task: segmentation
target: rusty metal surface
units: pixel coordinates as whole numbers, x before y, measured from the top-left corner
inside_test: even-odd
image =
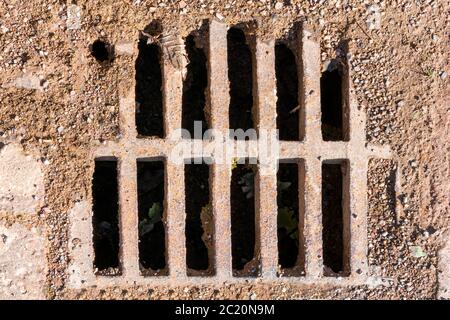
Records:
[[[187,277],[185,238],[185,205],[183,164],[177,165],[167,161],[168,154],[176,142],[166,137],[181,124],[182,71],[171,64],[167,56],[163,55],[164,117],[166,139],[138,138],[135,127],[135,109],[134,86],[128,86],[120,100],[121,138],[117,141],[109,141],[93,147],[92,159],[103,156],[115,156],[119,161],[119,185],[122,274],[115,277],[95,276],[92,269],[93,250],[92,237],[87,236],[91,229],[92,213],[89,205],[83,206],[71,220],[70,239],[85,237],[81,244],[71,251],[71,264],[69,270],[69,286],[76,288],[88,286],[108,287],[112,285],[195,284],[239,283],[249,281],[271,282],[276,281],[314,283],[364,283],[368,273],[367,254],[367,169],[369,157],[390,157],[389,149],[367,145],[365,139],[365,114],[356,108],[350,83],[347,83],[349,92],[349,141],[322,141],[320,101],[320,48],[318,40],[306,29],[299,33],[298,50],[301,72],[300,100],[301,110],[300,124],[304,129],[304,137],[299,141],[280,141],[279,159],[296,159],[304,165],[299,181],[304,181],[305,185],[299,188],[299,198],[304,200],[301,225],[305,249],[305,276],[280,278],[278,274],[276,173],[256,177],[256,187],[257,247],[255,252],[260,255],[261,275],[255,278],[233,277],[231,265],[231,231],[230,198],[231,164],[212,164],[211,190],[214,219],[214,275],[206,277],[198,276]],[[168,276],[145,277],[140,274],[138,258],[138,229],[136,171],[136,160],[143,158],[164,158],[166,167],[165,187],[166,203],[164,216],[166,231],[166,244],[168,267]],[[321,165],[324,160],[337,160],[348,159],[348,193],[343,201],[348,203],[350,224],[344,232],[350,244],[346,250],[350,263],[348,277],[341,278],[324,276],[322,245]],[[210,127],[226,132],[228,128],[229,93],[227,59],[227,25],[212,20],[209,29],[208,58],[209,87],[207,96]],[[255,47],[256,66],[254,74],[256,123],[258,129],[276,129],[276,91],[274,41],[262,42],[257,39]],[[227,138],[222,143],[235,147],[236,142]],[[245,142],[250,148],[256,141]],[[215,157],[209,153],[198,156]],[[122,79],[122,83],[130,83],[129,79]],[[348,80],[352,71],[348,70]]]

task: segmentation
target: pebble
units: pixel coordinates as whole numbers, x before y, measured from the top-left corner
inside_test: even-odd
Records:
[[[134,49],[134,43],[132,42],[121,41],[117,43],[114,48],[115,48],[115,53],[118,55],[133,55]]]
[[[223,21],[224,20],[224,16],[220,13],[217,12],[215,15],[218,20]]]
[[[39,90],[43,89],[42,85],[41,84],[41,79],[37,76],[30,74],[23,74],[22,76],[15,79],[14,84],[15,87],[33,90]]]
[[[379,30],[381,27],[381,18],[380,7],[376,4],[372,4],[374,5],[369,6],[367,10],[368,12],[368,17],[366,21],[366,24],[369,30]]]
[[[442,73],[441,71],[440,77],[443,81],[444,80],[446,79],[448,75],[447,72],[443,71]]]
[[[401,101],[398,101],[396,105],[398,106],[396,107],[400,107],[400,108],[404,106],[405,105],[405,101],[403,100],[399,100]]]
[[[67,29],[72,30],[77,30],[81,28],[81,19],[82,11],[80,7],[76,5],[72,4],[67,7],[67,18],[66,23]]]
[[[283,3],[281,2],[277,2],[275,5],[275,9],[277,10],[281,10],[283,7]]]
[[[427,255],[427,253],[423,251],[422,247],[418,246],[410,246],[409,249],[410,249],[410,253],[413,257],[418,258],[426,257]]]

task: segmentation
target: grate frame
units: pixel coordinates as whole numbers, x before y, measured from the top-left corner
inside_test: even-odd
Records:
[[[367,236],[367,175],[369,159],[374,157],[391,158],[390,147],[367,144],[365,140],[366,115],[364,111],[357,108],[351,83],[351,63],[347,65],[344,87],[348,94],[349,141],[323,141],[321,127],[320,82],[321,70],[320,45],[312,33],[304,28],[299,31],[298,52],[299,72],[300,124],[304,130],[302,141],[279,141],[280,149],[278,160],[292,160],[303,161],[305,168],[304,207],[305,275],[296,277],[280,277],[278,273],[277,230],[277,197],[260,197],[261,194],[276,195],[277,178],[276,172],[272,175],[257,175],[255,181],[256,214],[258,226],[256,235],[261,264],[261,274],[257,277],[234,277],[231,264],[231,232],[230,199],[231,164],[211,164],[211,195],[214,220],[215,240],[214,260],[215,274],[211,276],[187,276],[185,235],[185,206],[184,163],[178,165],[168,162],[168,153],[177,142],[166,138],[181,126],[183,81],[181,71],[170,63],[170,58],[165,49],[162,58],[164,120],[165,138],[138,137],[135,124],[135,87],[120,92],[126,92],[120,99],[119,109],[121,136],[117,141],[106,141],[92,147],[92,159],[113,157],[118,160],[120,249],[121,274],[113,277],[97,275],[93,271],[92,212],[90,205],[82,204],[75,214],[70,215],[69,243],[79,240],[77,245],[69,245],[71,260],[68,271],[68,287],[79,288],[90,286],[105,287],[139,285],[212,285],[222,282],[232,283],[273,282],[315,284],[365,284],[368,279]],[[140,271],[138,253],[137,176],[136,163],[138,159],[165,159],[165,199],[167,276],[143,276]],[[350,222],[347,232],[351,242],[348,248],[350,276],[345,277],[325,277],[322,257],[321,166],[323,161],[348,160]],[[228,115],[229,95],[227,61],[227,25],[212,19],[209,26],[208,61],[208,100],[210,116],[210,127],[220,131],[224,137],[228,137]],[[257,37],[255,47],[255,93],[256,129],[276,129],[275,41],[261,41]],[[236,147],[237,142],[227,138],[221,142]],[[248,151],[259,141],[246,141]],[[213,153],[193,155],[197,157],[212,158]],[[212,142],[202,141],[205,150],[214,150],[207,146]],[[129,79],[120,79],[124,86],[130,83]],[[183,143],[192,145],[195,141],[183,139]]]

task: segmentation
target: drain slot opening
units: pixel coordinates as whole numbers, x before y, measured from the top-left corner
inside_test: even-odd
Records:
[[[277,92],[277,128],[279,131],[279,139],[289,141],[298,141],[300,138],[300,124],[298,91],[298,70],[295,55],[287,45],[283,43],[280,43],[275,46],[275,64]]]
[[[210,275],[212,270],[211,267],[211,252],[213,248],[213,213],[210,198],[209,184],[210,170],[208,165],[204,163],[198,164],[193,161],[185,166],[185,194],[186,216],[186,227],[185,231],[186,241],[186,248],[188,275]]]
[[[113,159],[103,160],[99,159],[95,161],[95,166],[92,185],[93,211],[93,234],[94,256],[94,266],[97,274],[104,275],[116,275],[120,273],[119,258],[119,224],[118,220],[119,208],[117,172],[117,160]]]
[[[187,73],[183,83],[182,110],[182,128],[189,131],[191,138],[200,139],[202,138],[204,133],[208,128],[208,124],[206,120],[205,112],[206,98],[205,91],[208,83],[207,64],[207,60],[204,48],[196,44],[202,40],[192,34],[186,38],[185,43],[186,52],[188,57]],[[194,121],[200,121],[202,125],[201,137],[194,137]]]
[[[349,238],[348,229],[350,224],[349,217],[349,166],[348,161],[338,161],[334,162],[327,162],[322,164],[322,218],[323,232],[322,230],[324,274],[327,276],[347,276],[349,273]]]
[[[139,259],[142,275],[167,275],[166,260],[166,246],[165,227],[163,222],[165,218],[164,209],[164,187],[165,175],[164,162],[160,160],[137,160],[137,177],[139,232]]]
[[[257,165],[253,164],[249,164],[249,160],[247,158],[245,163],[233,165],[231,181],[231,216],[232,250],[232,264],[234,276],[257,276],[259,272],[259,262],[255,255],[256,239],[255,202],[255,180],[257,172]]]
[[[252,114],[253,102],[253,70],[252,66],[253,60],[253,54],[247,41],[244,31],[237,27],[229,28],[227,35],[228,59],[228,76],[230,84],[229,125],[230,129],[241,129],[245,131],[249,129],[253,128],[253,118]]]
[[[138,46],[139,53],[135,65],[135,78],[136,82],[135,93],[136,107],[135,118],[137,133],[142,136],[153,136],[164,137],[163,112],[162,73],[161,62],[161,47],[156,43],[148,43],[148,37],[142,34],[139,39]],[[156,37],[160,32],[155,25],[152,24],[145,29],[146,33]]]
[[[304,165],[303,161],[297,161],[295,162],[280,162],[277,174],[277,205],[278,209],[277,224],[278,246],[278,262],[282,270],[281,274],[291,276],[304,274],[304,246],[303,231],[304,209]]]
[[[322,137],[324,141],[348,141],[348,135],[349,135],[347,122],[348,104],[346,101],[345,84],[345,71],[338,60],[333,60],[329,65],[327,70],[323,72],[320,80],[321,88]]]

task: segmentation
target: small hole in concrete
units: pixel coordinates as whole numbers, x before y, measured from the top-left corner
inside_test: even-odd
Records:
[[[162,76],[161,61],[161,49],[157,43],[148,43],[148,37],[141,34],[138,44],[139,53],[135,65],[135,74],[136,84],[135,91],[136,109],[135,114],[136,128],[139,135],[146,136],[164,137],[163,111]]]
[[[96,160],[92,185],[93,211],[93,231],[94,257],[94,268],[98,269],[98,274],[105,275],[119,274],[119,233],[118,216],[119,208],[117,172],[117,160]]]
[[[212,248],[213,216],[212,207],[210,202],[209,181],[209,166],[204,163],[191,163],[185,165],[185,194],[186,216],[186,230],[185,228],[188,275],[196,275],[196,272],[190,272],[191,270],[200,271],[205,271],[210,267],[209,257],[209,253]]]
[[[275,65],[277,85],[277,128],[279,131],[279,140],[298,141],[299,139],[299,115],[300,111],[298,107],[299,106],[298,93],[298,72],[297,65],[294,53],[289,48],[286,44],[280,43],[275,46]]]
[[[207,60],[204,50],[196,45],[195,39],[193,35],[189,35],[186,39],[185,44],[189,62],[187,69],[187,74],[183,84],[182,109],[182,127],[190,132],[191,137],[200,139],[203,137],[194,137],[194,121],[200,121],[202,124],[202,131],[199,133],[203,134],[209,128],[205,118],[205,113],[204,111],[206,98],[205,97],[205,91],[208,83],[207,74]]]
[[[330,276],[334,276],[339,275],[344,276],[348,274],[348,253],[346,249],[349,240],[346,235],[346,230],[349,226],[348,216],[349,210],[347,201],[349,192],[347,180],[348,178],[348,165],[347,161],[340,161],[331,163],[322,163],[322,219],[323,231],[322,235],[323,241],[323,259],[325,270],[325,275]]]
[[[137,167],[138,208],[139,224],[139,259],[143,275],[166,275],[166,270],[165,228],[163,222],[165,218],[164,211],[164,162],[159,160],[150,161],[144,160],[137,160]]]
[[[103,62],[111,60],[112,56],[112,47],[106,42],[102,40],[98,39],[94,41],[90,47],[90,50],[93,57],[99,62]]]
[[[246,36],[243,30],[235,27],[229,29],[227,36],[228,56],[228,76],[230,84],[229,129],[240,129],[247,130],[253,127],[252,109],[253,105],[253,81],[252,58],[252,51],[247,43]]]
[[[256,262],[255,257],[255,236],[256,232],[255,221],[255,180],[257,172],[257,166],[249,163],[247,158],[245,164],[236,164],[232,170],[231,185],[231,222],[232,244],[232,259],[233,275],[238,276],[257,276],[259,269],[259,264],[249,263]]]
[[[322,73],[321,80],[321,92],[322,132],[323,140],[328,141],[334,141],[345,140],[344,123],[344,111],[345,113],[343,102],[343,72],[336,61],[332,61],[327,70]]]

